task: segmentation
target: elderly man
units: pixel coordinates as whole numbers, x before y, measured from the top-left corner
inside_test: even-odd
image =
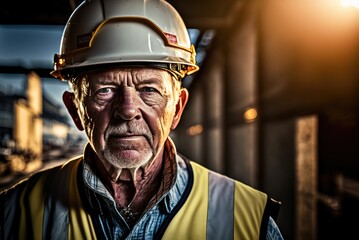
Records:
[[[89,141],[82,156],[77,157],[60,166],[34,174],[28,179],[1,193],[0,198],[1,239],[186,239],[282,239],[281,234],[271,215],[274,206],[267,195],[239,182],[211,171],[177,154],[175,146],[169,137],[170,131],[176,128],[188,100],[188,91],[181,87],[181,79],[197,70],[194,48],[190,44],[187,30],[178,13],[167,2],[159,0],[92,0],[83,2],[71,16],[64,31],[59,54],[55,55],[55,70],[51,73],[56,77],[68,81],[73,91],[63,93],[63,100],[77,128],[86,132]]]

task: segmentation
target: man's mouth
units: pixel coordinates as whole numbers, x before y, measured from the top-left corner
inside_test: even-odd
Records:
[[[142,143],[145,141],[147,142],[145,135],[141,135],[135,134],[137,135],[127,134],[122,134],[118,135],[116,134],[112,134],[114,135],[110,135],[108,139],[109,144],[113,144],[121,146],[126,148],[131,148],[137,146],[137,145]]]
[[[109,137],[109,139],[124,140],[138,140],[145,137],[144,135],[136,134],[111,134]]]

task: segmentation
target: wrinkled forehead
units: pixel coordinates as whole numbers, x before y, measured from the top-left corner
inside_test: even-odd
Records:
[[[172,83],[172,76],[166,70],[162,69],[155,68],[135,67],[119,67],[115,68],[112,68],[95,70],[90,72],[86,73],[86,75],[90,83],[95,83],[103,81],[130,81],[133,83],[141,83],[142,81],[146,81],[150,80],[156,82],[159,84],[165,84]]]

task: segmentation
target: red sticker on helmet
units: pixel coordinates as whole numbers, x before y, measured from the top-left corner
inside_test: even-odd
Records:
[[[165,34],[167,39],[168,39],[169,43],[176,44],[177,45],[178,44],[176,35],[175,35],[168,33],[163,33]]]

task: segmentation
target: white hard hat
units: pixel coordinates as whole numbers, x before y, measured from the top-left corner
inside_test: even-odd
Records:
[[[189,39],[188,31],[180,15],[170,4],[163,0],[86,0],[77,7],[70,17],[64,30],[60,45],[60,53],[54,56],[54,69],[51,73],[54,77],[62,79],[69,79],[85,69],[110,64],[121,65],[132,64],[162,66],[182,77],[191,74],[199,69],[195,61],[195,50]]]

